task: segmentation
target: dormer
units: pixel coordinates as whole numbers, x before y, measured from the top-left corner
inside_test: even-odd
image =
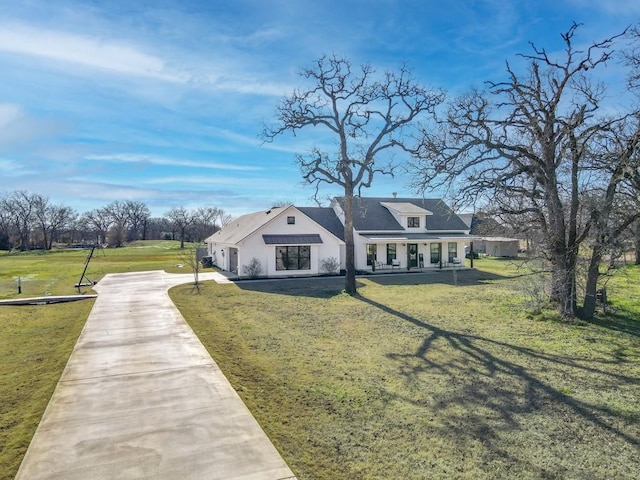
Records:
[[[434,214],[433,213],[412,203],[406,202],[379,202],[384,207],[393,215],[396,220],[405,230],[412,231],[425,231],[426,227],[427,217]]]

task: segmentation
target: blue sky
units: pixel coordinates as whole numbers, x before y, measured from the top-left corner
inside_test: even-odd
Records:
[[[375,0],[363,1],[341,0],[257,0],[211,1],[177,0],[100,1],[0,0],[0,193],[21,189],[44,194],[81,212],[121,199],[143,200],[158,217],[172,207],[217,206],[234,215],[267,208],[274,202],[288,200],[300,205],[312,205],[313,188],[302,185],[300,173],[294,163],[295,152],[304,153],[314,142],[313,132],[263,145],[258,136],[263,122],[272,120],[279,99],[304,83],[297,73],[324,53],[344,55],[355,64],[369,63],[381,71],[408,64],[422,83],[457,94],[486,80],[504,80],[505,60],[514,60],[516,52],[529,52],[529,40],[551,52],[562,48],[560,36],[574,21],[582,23],[577,40],[586,44],[621,32],[628,24],[640,21],[640,2],[628,0]],[[406,176],[376,177],[368,196],[413,195]],[[604,74],[622,81],[622,67],[611,63]],[[341,191],[327,187],[321,192],[329,197]]]

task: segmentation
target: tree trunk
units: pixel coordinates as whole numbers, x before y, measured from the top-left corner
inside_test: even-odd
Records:
[[[637,221],[635,231],[635,265],[640,265],[640,221]]]
[[[577,304],[576,288],[575,269],[575,260],[572,260],[569,255],[561,255],[555,254],[552,259],[552,275],[551,300],[559,305],[560,313],[564,319],[568,319],[576,316]]]
[[[47,233],[47,229],[46,226],[42,225],[43,244],[43,248],[44,250],[48,250],[49,241]]]
[[[352,295],[356,294],[355,257],[353,225],[353,187],[349,186],[345,186],[345,197],[344,206],[345,222],[344,226],[345,246],[345,265],[346,269],[345,282],[345,292]]]
[[[594,246],[591,257],[588,269],[585,296],[581,316],[584,320],[591,320],[595,316],[597,287],[599,276],[599,269],[602,258],[603,247],[599,246]]]

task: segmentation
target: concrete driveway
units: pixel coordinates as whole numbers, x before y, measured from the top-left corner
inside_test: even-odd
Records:
[[[293,474],[169,298],[166,291],[172,286],[193,281],[193,275],[173,275],[155,270],[151,272],[107,275],[95,288],[99,295],[31,443],[16,478],[22,480],[56,479],[75,480],[125,479],[270,480],[294,479]],[[203,273],[201,280],[213,278],[218,274]]]

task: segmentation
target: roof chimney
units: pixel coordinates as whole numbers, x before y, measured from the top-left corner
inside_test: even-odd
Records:
[[[397,192],[392,192],[393,198],[397,198]]]

